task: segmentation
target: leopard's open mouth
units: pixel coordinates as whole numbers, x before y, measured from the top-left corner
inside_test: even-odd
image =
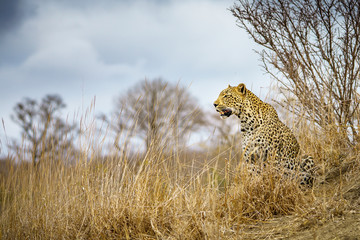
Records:
[[[228,109],[224,109],[220,111],[219,112],[221,117],[227,117],[231,116],[232,112],[232,110],[227,108]]]

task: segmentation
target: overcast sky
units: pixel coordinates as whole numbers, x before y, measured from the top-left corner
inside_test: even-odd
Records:
[[[0,9],[0,113],[5,125],[8,138],[18,137],[20,129],[9,119],[14,105],[25,97],[40,99],[46,94],[60,93],[67,105],[64,114],[81,111],[91,104],[92,99],[96,96],[95,112],[108,113],[112,111],[114,98],[125,91],[139,80],[161,77],[169,81],[176,82],[189,87],[189,91],[199,100],[199,104],[207,110],[212,110],[212,104],[221,90],[229,84],[234,85],[243,82],[257,94],[267,91],[271,77],[263,74],[258,55],[252,50],[256,47],[243,30],[236,26],[236,20],[229,10],[236,0],[106,0],[102,1],[90,0],[3,0]],[[4,130],[0,128],[1,140],[4,146]]]

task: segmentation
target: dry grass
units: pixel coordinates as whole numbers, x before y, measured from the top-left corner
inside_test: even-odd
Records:
[[[178,152],[167,152],[158,147],[155,152],[149,151],[145,156],[129,157],[125,155],[110,155],[104,158],[99,158],[100,150],[84,150],[75,154],[76,162],[69,163],[74,156],[59,160],[50,155],[44,156],[39,165],[8,163],[7,172],[1,175],[0,190],[0,223],[2,239],[213,239],[270,238],[281,235],[286,227],[287,234],[305,229],[338,216],[342,216],[349,208],[349,201],[342,196],[345,183],[351,183],[357,174],[358,164],[354,163],[347,173],[339,173],[332,185],[324,181],[329,164],[322,159],[317,161],[321,168],[318,184],[312,189],[302,191],[294,180],[282,178],[280,173],[269,167],[264,169],[261,174],[250,173],[242,163],[241,157],[229,151],[185,155]],[[321,143],[321,138],[308,140],[303,136],[301,144],[309,149]],[[343,162],[355,161],[358,157],[353,152]],[[271,226],[273,219],[283,219],[287,216],[290,218]],[[299,129],[304,136],[310,136],[310,129]],[[341,154],[337,152],[329,161],[338,161]],[[318,156],[329,153],[320,149],[320,153],[309,153]],[[331,152],[339,151],[333,145]],[[327,149],[323,144],[321,149]]]

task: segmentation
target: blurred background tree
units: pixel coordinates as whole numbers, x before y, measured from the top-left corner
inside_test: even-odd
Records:
[[[126,132],[126,136],[135,136],[141,139],[144,143],[146,150],[156,147],[171,148],[184,144],[189,134],[197,130],[206,124],[203,111],[198,106],[196,99],[188,92],[186,88],[179,85],[170,83],[160,78],[150,80],[145,79],[129,89],[127,93],[121,95],[116,99],[114,115],[115,122],[110,127],[115,131],[116,135],[115,145],[120,149],[126,145],[126,142],[119,143],[120,136]]]
[[[211,143],[212,146],[219,146],[227,148],[232,148],[230,147],[238,148],[237,150],[241,151],[241,144],[242,138],[241,140],[240,122],[237,116],[232,116],[225,120],[221,118],[219,113],[214,111],[209,116],[209,122],[211,122],[211,128],[213,132],[212,134]]]
[[[39,163],[40,158],[46,154],[50,153],[56,155],[60,149],[69,148],[72,144],[72,140],[73,136],[69,134],[77,127],[68,123],[61,118],[60,111],[67,106],[59,95],[46,95],[39,104],[35,99],[27,98],[16,104],[14,108],[14,114],[10,116],[14,122],[19,125],[22,131],[22,135],[24,142],[25,148],[20,148],[26,150],[31,156],[32,163],[35,165]],[[19,149],[20,145],[15,143],[15,148]]]
[[[312,1],[304,0],[255,0],[251,1],[245,0],[238,0],[230,10],[237,19],[238,26],[246,31],[253,40],[264,48],[259,53],[262,59],[265,71],[275,78],[280,84],[284,100],[281,105],[299,116],[304,116],[309,120],[313,121],[324,130],[342,135],[343,143],[348,146],[354,145],[360,141],[359,130],[359,98],[360,30],[360,1],[346,0],[316,0]]]

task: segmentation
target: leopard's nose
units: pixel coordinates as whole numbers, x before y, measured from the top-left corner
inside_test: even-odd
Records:
[[[215,108],[216,107],[219,105],[215,103],[213,104]]]

